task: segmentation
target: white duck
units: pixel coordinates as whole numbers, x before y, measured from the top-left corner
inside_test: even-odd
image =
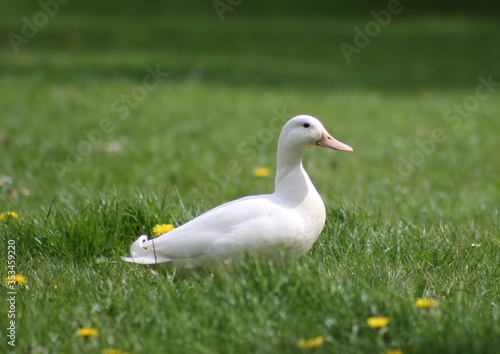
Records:
[[[130,247],[131,257],[123,257],[124,261],[145,264],[153,264],[165,262],[183,266],[197,265],[211,259],[225,259],[245,251],[263,251],[279,247],[287,249],[298,255],[306,253],[312,246],[324,227],[326,216],[325,205],[302,165],[302,156],[305,151],[315,146],[319,146],[336,150],[352,152],[353,148],[334,139],[316,118],[306,115],[300,115],[289,120],[283,128],[278,141],[276,182],[274,194],[249,196],[226,203],[214,208],[173,230],[154,239],[150,239],[145,235],[140,236]]]

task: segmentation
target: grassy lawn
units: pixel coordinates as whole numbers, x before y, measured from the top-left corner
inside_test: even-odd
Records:
[[[23,15],[32,18],[37,6],[0,12],[0,33],[5,34],[0,61],[0,212],[15,211],[20,217],[0,220],[2,279],[7,275],[8,245],[16,243],[15,270],[28,281],[15,287],[16,347],[8,346],[10,288],[0,287],[1,353],[99,353],[110,347],[129,353],[306,353],[314,350],[298,347],[297,340],[324,336],[324,342],[315,353],[383,353],[394,347],[405,353],[494,353],[500,346],[500,241],[498,206],[500,195],[498,140],[500,129],[500,55],[498,18],[473,16],[396,16],[348,64],[339,46],[341,42],[353,43],[355,25],[362,29],[371,17],[343,17],[275,15],[256,20],[240,6],[220,20],[212,8],[198,14],[159,12],[138,13],[80,14],[68,4],[16,53],[5,36],[10,32],[21,33]],[[318,116],[333,136],[355,148],[352,155],[317,149],[306,153],[304,164],[328,208],[327,226],[312,250],[302,258],[292,259],[283,254],[269,260],[252,254],[224,265],[213,264],[196,272],[166,268],[155,277],[147,268],[120,261],[132,242],[142,233],[149,234],[156,223],[171,223],[177,226],[215,205],[244,195],[272,192],[277,136],[285,120],[302,113]],[[368,327],[369,316],[388,316],[390,325],[379,330]],[[100,336],[86,339],[74,335],[80,327],[95,327]],[[438,306],[427,310],[414,306],[418,297],[434,298]],[[271,168],[271,176],[259,178],[251,174],[256,167]]]

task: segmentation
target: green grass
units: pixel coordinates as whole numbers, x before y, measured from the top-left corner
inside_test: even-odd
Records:
[[[16,242],[16,270],[28,278],[27,286],[19,286],[16,298],[17,332],[15,349],[6,345],[4,330],[7,326],[7,287],[1,287],[1,353],[98,353],[111,346],[130,353],[301,353],[296,340],[323,335],[326,340],[316,353],[383,353],[388,348],[401,348],[404,353],[494,353],[500,345],[500,251],[498,204],[500,197],[498,142],[500,101],[497,88],[458,126],[444,118],[445,111],[473,96],[480,76],[498,78],[497,17],[397,17],[347,65],[338,43],[353,40],[353,26],[363,27],[370,17],[337,18],[277,15],[256,21],[240,7],[220,22],[210,7],[205,14],[105,14],[80,17],[68,6],[15,55],[6,41],[0,60],[1,162],[0,212],[14,210],[21,218],[0,223],[1,249],[7,249],[8,239]],[[317,149],[306,153],[304,164],[327,204],[328,220],[322,235],[309,254],[295,260],[282,253],[271,260],[251,254],[225,265],[212,264],[196,272],[164,268],[156,277],[146,268],[120,261],[134,239],[160,222],[179,225],[215,205],[248,194],[272,192],[273,178],[253,178],[252,169],[262,166],[274,169],[278,124],[299,113],[315,114],[335,137],[355,148],[352,155]],[[112,103],[141,86],[148,69],[158,66],[170,74],[123,118]],[[20,31],[20,17],[32,14],[37,8],[1,13],[0,32]],[[437,128],[447,135],[426,155],[415,141],[429,139]],[[391,325],[379,332],[368,327],[365,320],[371,315],[388,315]],[[426,311],[415,308],[414,299],[424,296],[439,300],[439,307]],[[74,336],[80,326],[96,326],[100,337],[86,340]],[[97,140],[80,160],[70,153],[86,142],[91,131]],[[401,173],[401,160],[423,155],[411,173]],[[69,160],[78,161],[62,175],[54,166],[67,165]],[[0,262],[7,264],[7,252],[2,250]]]

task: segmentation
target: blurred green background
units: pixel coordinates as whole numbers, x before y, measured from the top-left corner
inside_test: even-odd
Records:
[[[115,191],[126,196],[139,190],[157,193],[175,189],[188,200],[194,200],[208,183],[221,184],[209,174],[226,170],[227,161],[234,158],[245,170],[235,178],[231,176],[216,195],[200,199],[209,206],[251,192],[272,191],[272,181],[252,179],[251,170],[262,165],[273,168],[277,132],[263,140],[259,136],[279,110],[283,119],[305,112],[319,117],[334,136],[356,148],[352,156],[319,152],[309,155],[306,164],[315,182],[327,197],[341,191],[346,199],[367,202],[375,200],[384,208],[395,209],[394,202],[401,201],[419,209],[434,204],[425,198],[437,198],[437,206],[460,205],[464,197],[472,202],[472,209],[491,204],[491,196],[498,196],[497,91],[477,106],[471,116],[447,122],[443,114],[474,93],[480,77],[499,80],[500,30],[497,5],[490,2],[404,1],[399,3],[400,12],[392,15],[387,25],[378,27],[378,32],[347,61],[340,44],[355,45],[356,27],[365,32],[367,24],[375,22],[372,12],[387,11],[388,1],[332,2],[277,1],[270,4],[245,1],[199,1],[195,2],[127,1],[118,3],[74,0],[58,5],[53,16],[39,15],[51,2],[17,1],[0,4],[0,30],[3,38],[0,62],[1,113],[0,144],[2,151],[2,202],[17,208],[30,208],[34,203],[45,205],[55,199],[77,199],[93,193]],[[419,148],[414,139],[427,140],[435,129],[443,129],[448,140],[416,162],[409,176],[400,177],[404,164]],[[169,74],[162,83],[136,101],[125,98],[142,85],[149,66]],[[113,130],[97,136],[89,154],[79,158],[74,152],[85,145],[103,120],[110,120]],[[17,54],[12,45],[12,33],[23,37],[23,25],[34,22],[43,23],[32,37],[17,43]],[[254,160],[237,149],[245,143],[257,152]],[[61,175],[69,161],[77,161],[77,166]],[[415,190],[414,198],[408,198],[408,188]],[[464,173],[474,179],[459,179]]]
[[[65,4],[43,1],[2,1],[0,7],[0,212],[17,211],[20,218],[0,222],[1,241],[16,240],[18,272],[28,279],[27,287],[18,287],[18,353],[101,353],[110,345],[131,353],[152,353],[162,348],[176,348],[179,353],[205,352],[304,353],[297,345],[298,338],[325,335],[325,344],[316,352],[381,353],[394,346],[408,353],[491,353],[499,347],[498,297],[500,168],[499,145],[500,121],[500,4],[489,1],[402,1],[383,27],[374,21],[396,5],[394,1],[275,1],[270,3],[250,1],[70,1]],[[287,119],[304,112],[318,117],[333,136],[355,148],[353,155],[318,149],[305,153],[304,165],[327,206],[327,225],[310,253],[299,259],[282,262],[247,259],[239,267],[209,271],[210,276],[176,274],[175,270],[154,278],[147,269],[122,263],[119,257],[128,253],[130,243],[158,223],[180,224],[213,206],[247,194],[272,192],[278,132]],[[389,331],[374,332],[365,324],[368,315],[390,315]],[[440,308],[423,313],[413,305],[421,295],[438,299]],[[74,336],[80,326],[97,326],[102,336],[84,342]],[[340,45],[354,46],[361,40],[348,62]],[[258,167],[270,168],[270,176],[258,178],[252,173]]]

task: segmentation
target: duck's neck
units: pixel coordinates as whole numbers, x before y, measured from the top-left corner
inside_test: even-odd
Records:
[[[300,151],[290,150],[283,151],[282,149],[278,149],[277,170],[274,194],[294,204],[299,204],[307,197],[310,192],[317,193],[302,165],[302,160],[303,152]]]

